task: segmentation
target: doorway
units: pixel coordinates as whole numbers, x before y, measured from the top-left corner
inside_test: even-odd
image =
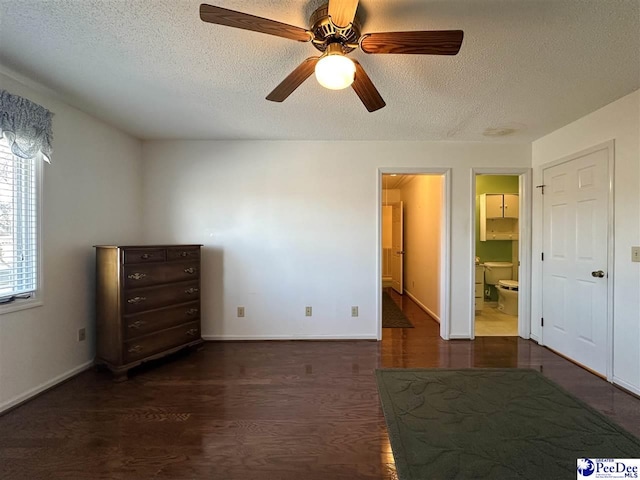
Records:
[[[519,258],[519,177],[515,175],[499,175],[479,174],[475,176],[476,194],[475,250],[474,303],[475,325],[475,336],[518,336]]]
[[[513,168],[484,168],[473,169],[471,182],[472,236],[471,249],[474,262],[471,278],[472,289],[471,331],[471,338],[478,336],[517,336],[528,339],[531,331],[530,295],[531,249],[531,217],[530,213],[531,191],[531,169]]]
[[[383,288],[390,287],[400,295],[404,295],[404,235],[405,231],[404,224],[404,202],[402,198],[407,196],[409,191],[419,190],[425,186],[416,185],[419,181],[414,182],[415,175],[384,174],[382,178],[383,187],[382,194],[382,278]]]
[[[382,338],[382,289],[391,287],[399,295],[406,297],[440,323],[440,336],[448,340],[449,284],[449,206],[450,174],[448,169],[379,169],[378,207],[379,231],[377,248],[378,254],[378,339]]]

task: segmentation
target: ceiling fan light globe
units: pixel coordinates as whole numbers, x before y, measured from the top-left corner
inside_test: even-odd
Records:
[[[348,58],[342,55],[328,55],[321,58],[317,63],[315,69],[315,75],[318,82],[325,88],[333,90],[339,90],[349,87],[354,81],[356,68],[354,63]]]

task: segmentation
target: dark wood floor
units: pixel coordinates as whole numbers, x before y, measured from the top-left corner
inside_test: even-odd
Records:
[[[530,341],[509,337],[485,337],[472,341],[440,341],[437,324],[409,299],[393,295],[416,328],[384,330],[382,342],[287,342],[207,343],[203,350],[137,369],[126,383],[113,383],[107,374],[91,370],[0,417],[0,479],[258,479],[263,480],[390,479],[397,478],[373,374],[377,367],[520,367],[535,368],[636,435],[640,437],[640,400]]]

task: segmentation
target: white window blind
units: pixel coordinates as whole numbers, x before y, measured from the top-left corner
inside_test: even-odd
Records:
[[[15,299],[29,297],[36,291],[38,283],[38,249],[38,245],[37,158],[25,159],[13,155],[6,140],[0,136],[0,303],[5,303]]]

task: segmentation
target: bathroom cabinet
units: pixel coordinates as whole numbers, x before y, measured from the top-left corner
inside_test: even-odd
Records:
[[[475,264],[475,282],[474,297],[475,311],[478,312],[483,310],[484,304],[484,265]]]
[[[480,197],[480,241],[497,240],[518,240],[519,226],[518,222],[519,212],[519,198],[517,194],[482,194]]]
[[[481,195],[481,201],[483,196],[485,197],[484,201],[486,206],[486,218],[519,218],[519,198],[517,194],[485,194]]]

